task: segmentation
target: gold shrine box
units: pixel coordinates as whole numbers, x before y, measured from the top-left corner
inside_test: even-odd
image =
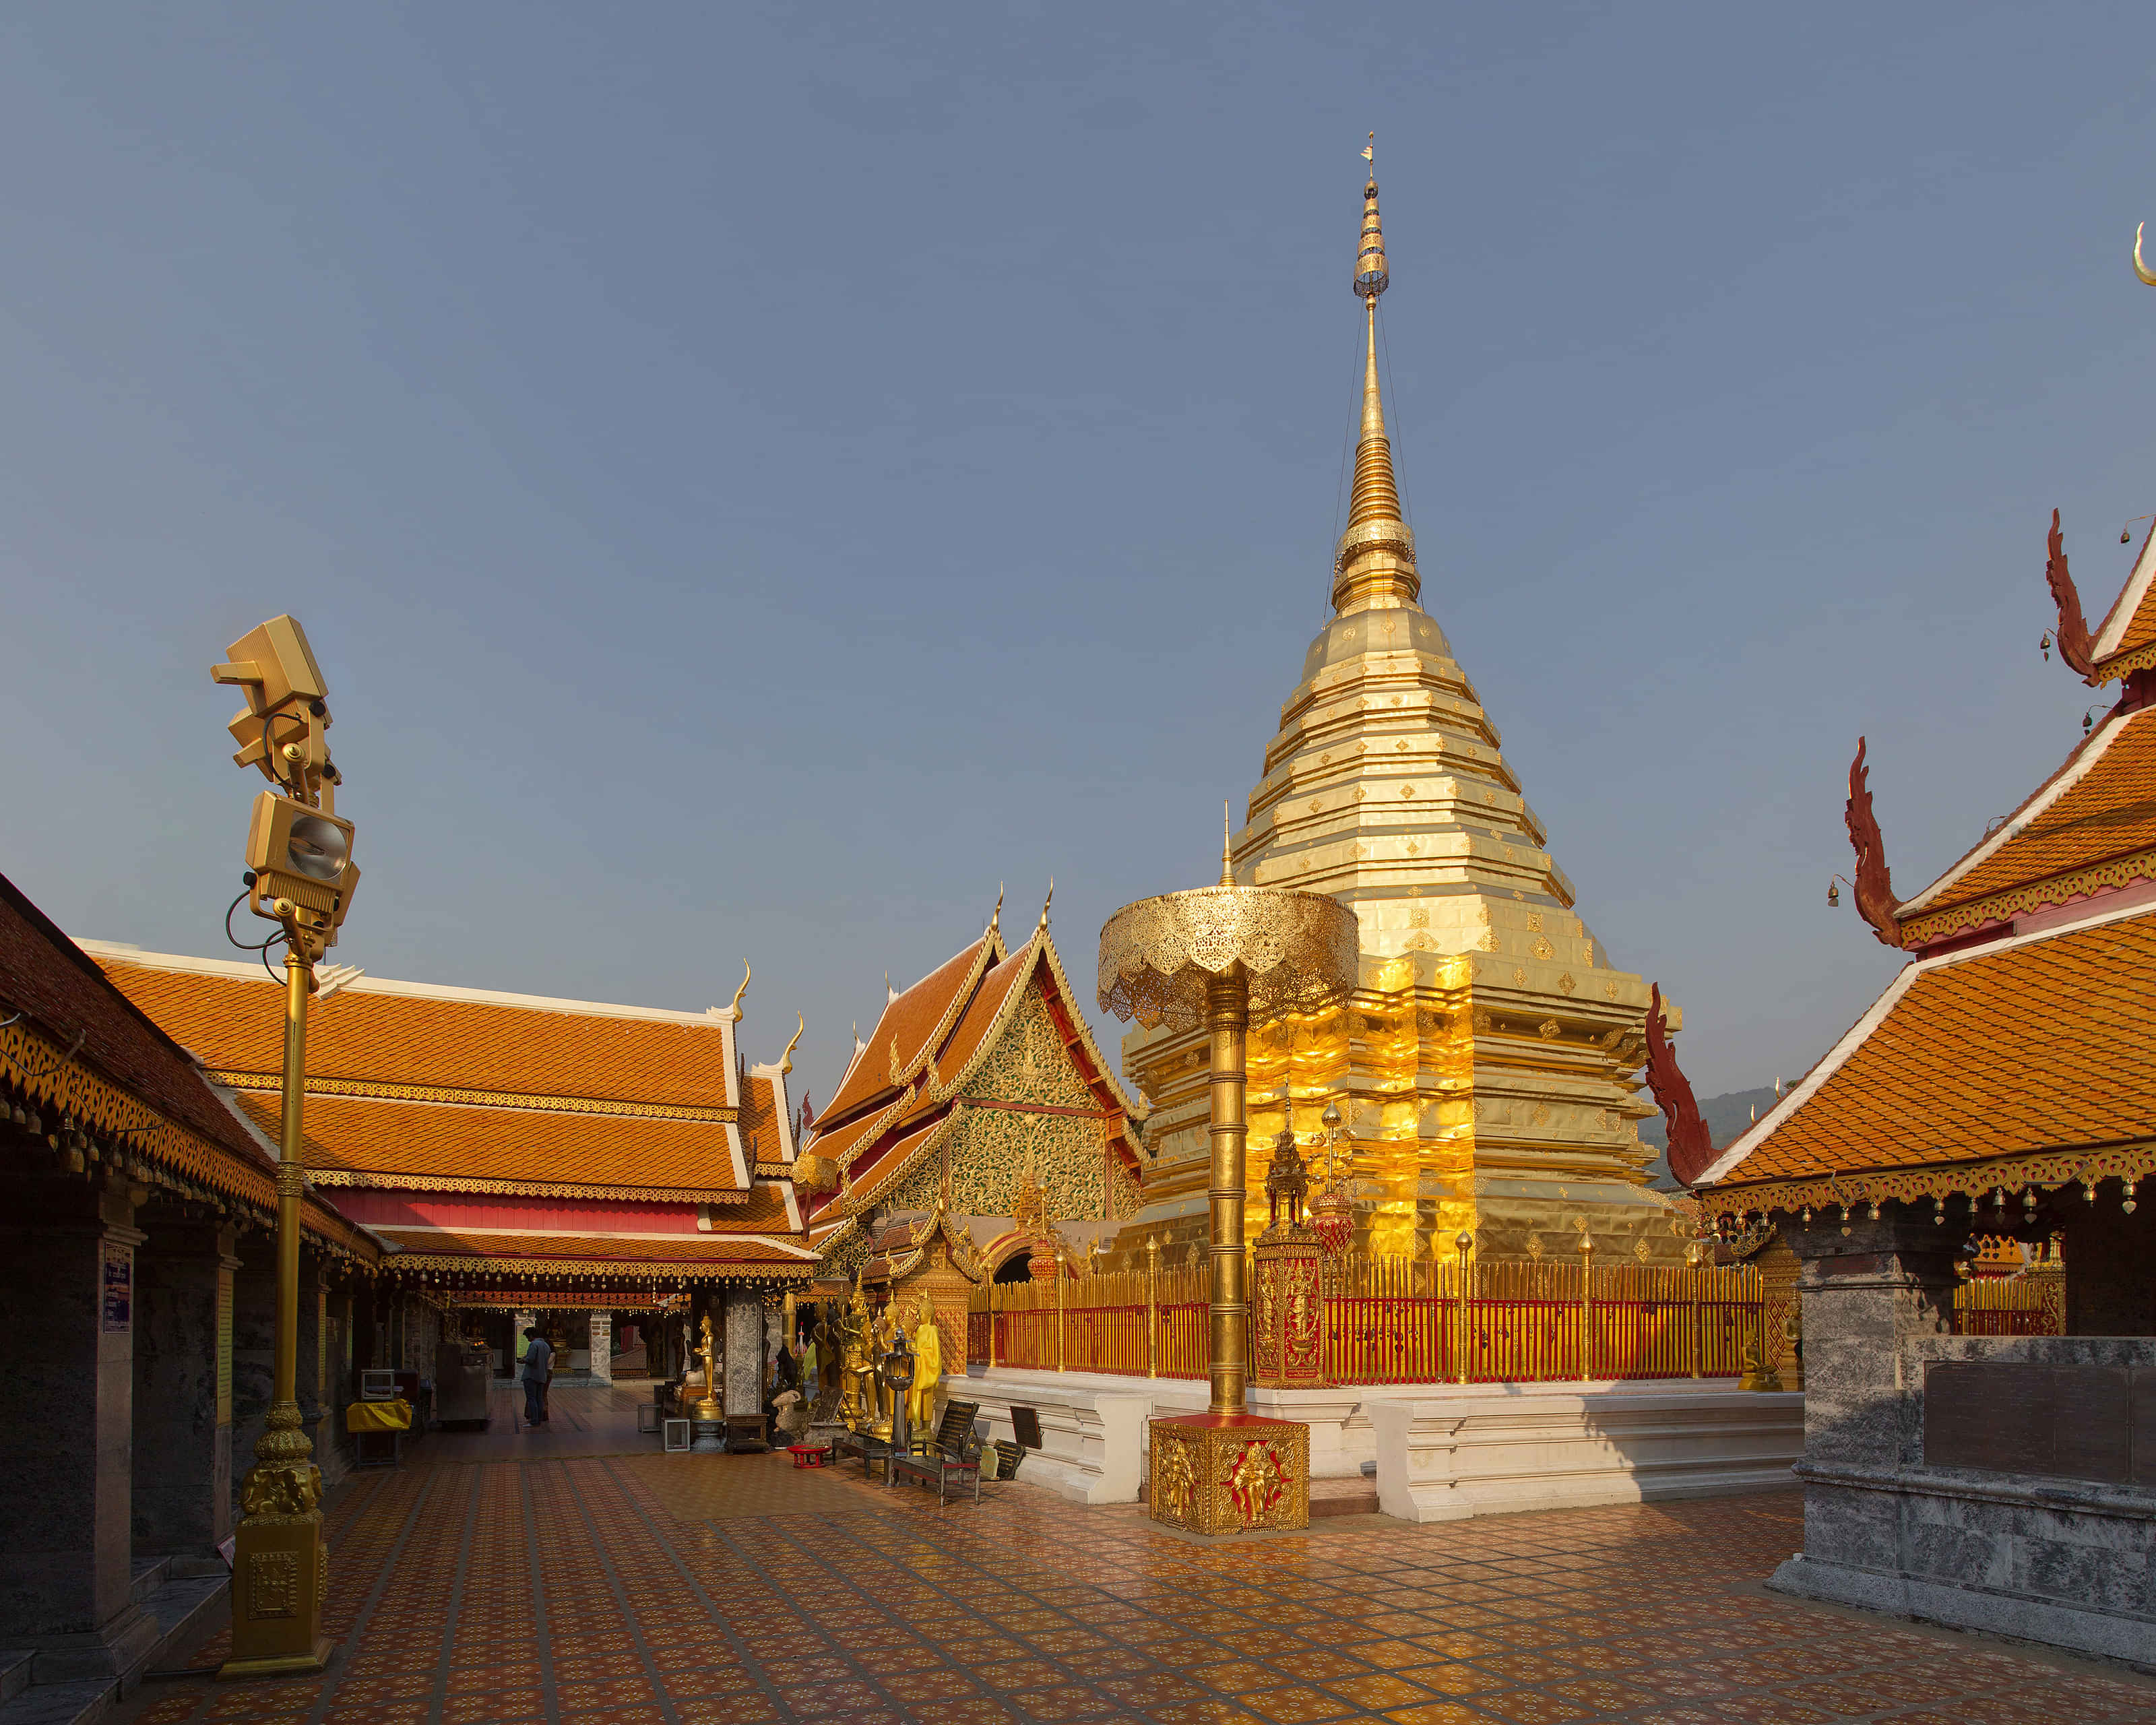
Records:
[[[1307,1228],[1291,1224],[1269,1228],[1255,1246],[1250,1326],[1254,1382],[1262,1388],[1317,1388],[1326,1383],[1324,1303],[1322,1282],[1322,1249],[1316,1235]]]
[[[1309,1526],[1309,1431],[1306,1424],[1248,1414],[1205,1414],[1151,1421],[1150,1512],[1152,1520],[1206,1536],[1262,1530],[1300,1531]]]

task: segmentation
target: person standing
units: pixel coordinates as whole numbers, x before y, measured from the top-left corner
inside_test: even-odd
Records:
[[[526,1345],[522,1368],[522,1378],[525,1397],[525,1418],[527,1426],[536,1427],[547,1425],[546,1389],[551,1377],[552,1348],[535,1326],[525,1331]]]

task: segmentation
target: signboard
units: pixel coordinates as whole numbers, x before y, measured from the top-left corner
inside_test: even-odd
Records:
[[[234,1291],[232,1270],[218,1269],[216,1294],[216,1424],[231,1424],[234,1358]]]
[[[126,1334],[131,1331],[131,1290],[132,1248],[126,1245],[108,1242],[103,1246],[101,1298],[101,1330],[107,1334]]]

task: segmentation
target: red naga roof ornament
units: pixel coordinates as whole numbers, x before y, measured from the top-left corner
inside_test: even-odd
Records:
[[[1694,1185],[1716,1158],[1710,1131],[1699,1111],[1692,1086],[1681,1070],[1668,1038],[1658,983],[1652,986],[1645,1024],[1647,1047],[1646,1081],[1665,1117],[1667,1130],[1667,1161],[1671,1175],[1687,1189]]]
[[[2059,510],[2054,509],[2047,543],[2046,580],[2058,614],[2058,626],[2050,640],[2057,646],[2062,660],[2091,686],[2099,686],[2103,680],[2097,672],[2093,639],[2088,629],[2063,547]]]
[[[1899,949],[1903,943],[1881,834],[1873,811],[1866,762],[1866,740],[1861,735],[1849,776],[1849,797],[1845,808],[1845,822],[1856,859],[1853,896],[1856,908],[1882,943]]]

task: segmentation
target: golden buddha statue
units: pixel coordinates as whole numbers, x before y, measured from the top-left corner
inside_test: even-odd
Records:
[[[932,1301],[925,1292],[918,1301],[916,1327],[913,1332],[914,1376],[907,1392],[907,1419],[910,1430],[917,1435],[932,1435],[936,1401],[942,1371],[942,1345]]]

